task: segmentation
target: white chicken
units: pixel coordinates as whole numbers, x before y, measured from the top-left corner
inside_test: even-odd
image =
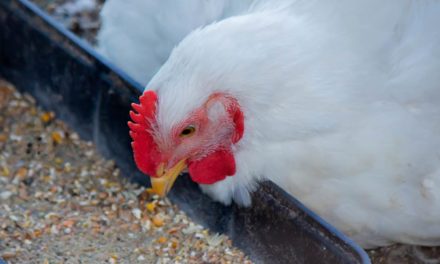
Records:
[[[404,0],[351,0],[229,1],[176,1],[108,0],[102,12],[102,28],[98,38],[100,51],[143,84],[148,83],[139,105],[135,105],[130,124],[135,160],[141,170],[152,177],[153,187],[163,194],[168,192],[177,175],[186,168],[202,190],[214,199],[227,204],[233,200],[241,205],[250,205],[250,194],[260,180],[269,178],[367,249],[397,242],[424,245],[440,245],[440,2],[427,0],[418,1]]]

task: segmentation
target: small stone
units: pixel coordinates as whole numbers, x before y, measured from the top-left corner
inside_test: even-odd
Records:
[[[118,259],[117,255],[112,255],[109,259],[109,263],[112,264],[116,264]]]
[[[58,157],[57,156],[54,160],[55,163],[59,165],[63,163],[63,159],[62,159]]]
[[[67,228],[72,228],[74,226],[75,222],[74,220],[66,220],[62,222],[62,225]]]
[[[108,197],[108,193],[106,192],[100,192],[98,196],[99,199],[104,200]]]
[[[132,213],[135,217],[137,219],[141,219],[142,213],[142,211],[138,208],[134,208],[133,210],[132,208]]]
[[[55,234],[55,235],[59,233],[58,228],[57,229],[56,225],[52,225],[51,229],[50,230],[51,234]]]
[[[13,194],[12,192],[8,191],[3,191],[5,192],[1,192],[0,195],[0,199],[5,200],[9,199]]]
[[[5,260],[9,260],[14,258],[18,255],[17,254],[16,252],[5,252],[3,253],[2,253],[1,257]]]

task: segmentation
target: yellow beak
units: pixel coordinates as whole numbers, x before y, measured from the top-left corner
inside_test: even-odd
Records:
[[[164,163],[160,164],[157,170],[157,177],[150,177],[151,182],[153,191],[160,196],[163,197],[169,192],[173,185],[175,181],[180,174],[186,167],[186,160],[184,159],[180,161],[176,164],[176,165],[167,171],[164,170]]]

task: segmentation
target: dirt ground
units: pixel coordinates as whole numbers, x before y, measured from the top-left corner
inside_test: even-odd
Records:
[[[63,24],[69,29],[92,44],[96,43],[95,37],[100,27],[99,16],[99,11],[105,0],[33,0],[40,6],[54,16],[57,20]],[[440,263],[440,247],[423,247],[404,245],[392,245],[394,246],[384,247],[367,251],[373,263],[381,264],[390,263],[409,263],[426,263],[433,264]]]

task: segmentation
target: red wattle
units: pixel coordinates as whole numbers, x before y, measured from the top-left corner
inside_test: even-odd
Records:
[[[193,181],[202,184],[212,184],[216,182],[224,179],[228,176],[234,175],[236,171],[236,166],[234,156],[230,150],[219,150],[198,161],[190,162],[188,166],[189,173]]]

